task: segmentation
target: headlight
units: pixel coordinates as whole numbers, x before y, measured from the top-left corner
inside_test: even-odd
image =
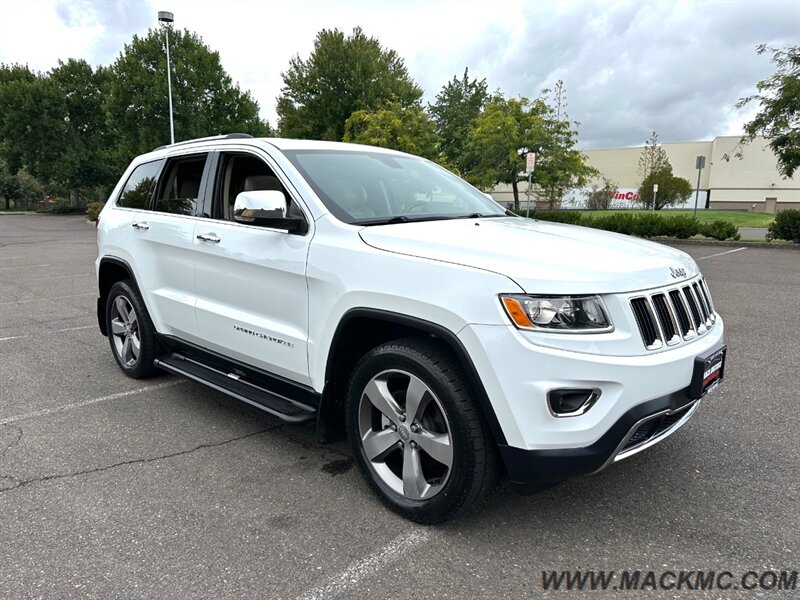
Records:
[[[600,296],[540,296],[518,295],[501,295],[501,302],[512,321],[519,329],[564,332],[594,333],[612,331],[613,327],[602,302]]]

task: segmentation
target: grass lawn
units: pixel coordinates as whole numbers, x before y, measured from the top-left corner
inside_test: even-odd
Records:
[[[723,220],[731,222],[738,227],[767,227],[774,219],[774,215],[760,213],[741,211],[717,210],[698,210],[697,213],[698,220],[703,223],[710,222],[716,220]],[[612,214],[622,212],[633,212],[631,213],[644,212],[641,210],[611,210],[601,211],[580,211],[583,213],[594,215],[599,215]],[[694,214],[692,209],[685,210],[681,209],[679,210],[664,210],[658,211],[659,214],[668,215],[686,214],[690,215]]]

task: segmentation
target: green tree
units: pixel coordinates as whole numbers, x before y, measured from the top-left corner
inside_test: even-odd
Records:
[[[50,170],[50,178],[63,183],[70,193],[70,204],[77,207],[79,191],[98,186],[112,187],[118,175],[110,163],[111,150],[113,141],[108,132],[103,104],[109,81],[108,69],[101,67],[95,71],[85,60],[70,59],[65,63],[59,61],[59,66],[50,72],[50,78],[62,96],[65,126],[64,137],[61,141],[61,158]]]
[[[530,100],[526,98],[506,99],[498,93],[488,101],[482,113],[476,120],[468,139],[468,155],[475,165],[467,175],[467,179],[475,185],[486,188],[499,183],[511,184],[513,192],[515,209],[519,209],[519,182],[526,180],[525,167],[525,154],[534,151],[537,155],[532,181],[540,189],[565,189],[582,186],[596,171],[586,164],[584,156],[574,148],[578,137],[568,122],[556,119],[554,110],[541,98]]]
[[[586,209],[591,210],[609,210],[612,206],[614,197],[618,190],[618,186],[609,179],[603,176],[600,183],[596,182],[592,185],[591,190],[585,194],[586,204]]]
[[[538,196],[544,198],[549,203],[549,208],[553,209],[556,202],[560,202],[564,194],[568,189],[585,185],[589,177],[598,175],[596,169],[587,165],[583,154],[574,149],[577,142],[577,122],[570,121],[566,111],[567,106],[566,93],[563,80],[558,80],[553,90],[543,89],[541,99],[546,105],[548,110],[544,116],[547,134],[547,143],[539,147],[541,155],[537,161],[541,167],[541,171],[536,178],[538,185]]]
[[[437,95],[434,103],[429,105],[429,111],[436,125],[436,131],[441,138],[440,147],[449,164],[453,165],[463,178],[474,167],[466,150],[469,135],[488,98],[487,85],[486,80],[469,79],[468,69],[465,69],[463,76],[460,80],[455,75],[441,90]]]
[[[1,65],[0,70],[0,105],[3,109],[0,113],[0,157],[4,159],[11,173],[15,174],[25,166],[32,175],[43,180],[49,179],[52,168],[59,161],[65,145],[64,140],[68,127],[67,115],[64,100],[56,84],[45,75],[31,72],[26,67]]]
[[[107,161],[110,142],[102,103],[107,85],[107,72],[102,67],[95,72],[86,61],[70,59],[46,74],[33,74],[17,67],[0,69],[0,99],[7,108],[0,117],[0,153],[6,159],[10,171],[17,174],[24,166],[29,173],[52,188],[69,192],[71,206],[78,206],[80,191],[97,186],[111,186],[114,176]]]
[[[800,167],[800,46],[792,46],[782,49],[762,45],[757,46],[757,54],[772,53],[772,61],[776,66],[776,72],[769,78],[756,83],[757,93],[739,100],[736,107],[741,108],[756,100],[760,105],[760,109],[753,119],[743,127],[745,132],[735,153],[739,159],[742,155],[742,145],[753,140],[756,136],[761,136],[769,140],[769,146],[778,158],[778,167],[781,174],[789,179]]]
[[[360,28],[355,28],[349,37],[337,29],[320,31],[315,40],[314,49],[308,59],[304,60],[297,56],[291,59],[289,69],[282,75],[284,83],[277,105],[280,133],[286,137],[339,141],[343,139],[346,121],[354,112],[363,110],[372,111],[379,110],[390,101],[397,102],[403,109],[419,104],[422,92],[410,76],[402,58],[393,50],[383,48],[376,38],[366,36]]]
[[[260,119],[258,105],[248,92],[244,92],[234,83],[221,64],[219,54],[205,45],[200,37],[187,30],[169,32],[175,136],[176,141],[232,132],[242,132],[257,136],[268,135],[269,125]],[[116,139],[117,169],[121,168],[135,156],[169,142],[169,107],[163,32],[150,29],[144,37],[134,36],[111,67],[109,90],[105,107]]]
[[[654,130],[650,137],[646,142],[639,159],[639,171],[645,180],[653,171],[661,171],[670,165],[665,151],[658,141],[658,135]]]
[[[638,191],[640,200],[647,208],[652,208],[654,195],[656,202],[655,210],[680,203],[690,196],[693,190],[692,184],[687,180],[673,175],[672,165],[667,165],[649,173],[642,182]],[[658,192],[654,194],[653,188],[654,184],[658,184]]]
[[[356,111],[347,120],[345,126],[344,141],[389,148],[424,157],[439,162],[439,139],[436,133],[434,123],[421,107],[415,106],[405,108],[396,102],[392,102],[378,111]]]

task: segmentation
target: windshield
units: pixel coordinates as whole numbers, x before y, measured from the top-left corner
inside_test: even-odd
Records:
[[[347,223],[368,225],[410,221],[455,218],[504,216],[506,210],[455,175],[427,160],[411,156],[394,155],[377,152],[340,150],[284,150],[283,152],[304,177],[334,216]]]

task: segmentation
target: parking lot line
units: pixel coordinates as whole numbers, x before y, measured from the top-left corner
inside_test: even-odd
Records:
[[[96,324],[89,325],[64,328],[60,329],[45,331],[34,334],[37,336],[62,332],[73,331],[100,327]],[[33,337],[33,334],[29,335],[24,335],[12,336],[4,337],[0,338],[0,342],[18,339],[22,339],[26,338]]]
[[[47,280],[48,281],[56,279],[72,278],[86,276],[84,277],[89,277],[89,276],[93,277],[96,275],[93,273],[80,273],[76,274],[66,275],[50,277],[32,278],[26,279],[26,281],[43,281]]]
[[[21,269],[22,268],[33,268],[48,267],[51,265],[49,264],[41,264],[37,265],[24,265],[16,266],[4,267],[0,267],[0,270]]]
[[[430,529],[422,529],[406,534],[401,534],[379,550],[356,562],[321,586],[308,590],[298,597],[298,600],[317,600],[333,598],[341,595],[357,584],[363,579],[371,576],[408,553],[418,546],[428,541],[433,536]]]
[[[37,417],[70,410],[108,401],[152,391],[168,388],[186,383],[186,380],[175,380],[126,391],[84,401],[54,407],[17,415],[0,419],[0,425],[6,425],[12,423]]]
[[[744,250],[746,250],[746,247],[743,247],[732,250],[718,253],[703,257],[700,257],[695,260],[703,260],[714,257],[720,256],[737,252]]]
[[[68,295],[55,297],[33,298],[14,301],[0,302],[0,305],[18,304],[23,303],[39,301],[57,300],[71,298],[83,297],[88,296],[92,296],[96,295],[93,291],[92,293],[88,293],[72,295]]]

